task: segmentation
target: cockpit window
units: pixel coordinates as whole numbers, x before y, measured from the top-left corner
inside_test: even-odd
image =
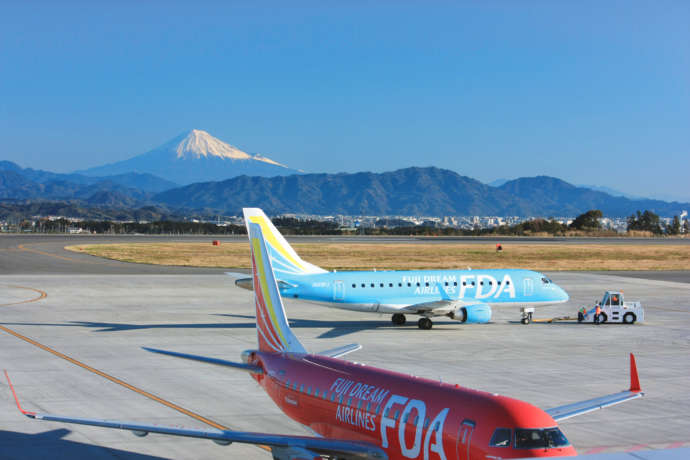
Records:
[[[495,447],[509,447],[511,438],[511,430],[507,428],[497,428],[494,432],[492,437],[490,441],[490,446]]]
[[[569,442],[560,430],[561,429],[557,428],[541,429],[515,429],[515,447],[525,449],[546,448],[561,447],[569,445]]]
[[[550,279],[546,277],[542,277],[541,280],[543,284],[550,284],[553,282]]]

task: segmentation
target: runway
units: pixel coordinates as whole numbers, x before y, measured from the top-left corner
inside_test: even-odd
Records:
[[[149,353],[141,349],[142,345],[237,360],[242,351],[256,346],[252,293],[235,287],[222,270],[139,265],[103,260],[62,250],[64,245],[98,241],[120,241],[118,237],[39,237],[2,235],[0,243],[0,364],[9,371],[24,409],[75,416],[116,419],[203,428],[212,424],[244,431],[307,434],[303,428],[286,418],[246,374]],[[567,304],[537,310],[538,318],[573,314],[579,306],[599,298],[605,289],[623,289],[627,299],[644,302],[648,322],[633,326],[611,325],[596,326],[567,323],[520,325],[518,311],[495,309],[492,325],[464,325],[438,319],[431,331],[392,326],[389,317],[346,312],[288,300],[288,314],[295,332],[310,351],[317,351],[357,341],[365,348],[347,357],[363,363],[509,395],[546,408],[621,390],[628,385],[628,352],[635,352],[646,398],[562,422],[562,429],[579,452],[611,452],[650,447],[690,446],[690,396],[687,391],[690,362],[690,289],[686,272],[634,273],[554,273],[548,274],[572,296]],[[24,459],[85,457],[98,459],[221,458],[267,459],[271,456],[256,447],[240,445],[220,446],[208,441],[151,435],[140,439],[127,432],[28,420],[18,412],[4,379],[0,384],[0,459]]]

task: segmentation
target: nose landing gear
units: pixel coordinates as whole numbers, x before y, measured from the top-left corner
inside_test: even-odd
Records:
[[[521,310],[521,320],[522,324],[528,324],[532,321],[532,317],[535,310],[534,307],[522,307]]]

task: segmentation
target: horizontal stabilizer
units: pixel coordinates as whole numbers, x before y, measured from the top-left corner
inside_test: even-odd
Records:
[[[338,358],[343,356],[347,354],[358,350],[362,348],[361,344],[354,343],[330,349],[319,352],[318,355],[333,358]]]
[[[196,355],[175,352],[145,347],[142,347],[144,350],[165,355],[191,360],[202,362],[215,365],[223,366],[245,371],[256,374],[263,374],[263,369],[257,366],[241,363],[233,362],[225,360]]]
[[[615,405],[630,400],[639,398],[644,396],[640,386],[634,355],[630,353],[630,385],[629,390],[617,393],[557,407],[545,410],[557,422],[573,417]]]

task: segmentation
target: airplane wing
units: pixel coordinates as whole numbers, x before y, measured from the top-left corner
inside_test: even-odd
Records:
[[[401,313],[414,313],[418,314],[427,313],[432,313],[437,316],[446,315],[449,313],[457,311],[460,307],[469,307],[477,305],[486,305],[480,302],[468,302],[460,300],[441,299],[433,301],[420,303],[407,306],[400,310]]]
[[[5,370],[6,377],[19,411],[27,417],[38,420],[60,422],[127,430],[140,437],[153,433],[187,437],[209,439],[221,445],[228,445],[234,442],[269,446],[276,458],[304,458],[301,456],[295,457],[295,453],[301,454],[324,455],[351,460],[373,458],[382,460],[387,459],[385,452],[375,445],[363,442],[304,436],[278,435],[273,434],[211,429],[187,429],[179,427],[146,424],[131,422],[96,419],[71,417],[33,412],[22,409],[9,376]]]
[[[573,417],[615,405],[630,400],[639,398],[645,396],[641,390],[634,356],[631,352],[630,357],[630,386],[628,390],[592,399],[544,410],[558,422]]]
[[[425,313],[432,312],[439,315],[443,315],[455,310],[460,306],[464,306],[463,302],[448,300],[437,300],[435,301],[426,302],[410,305],[399,310],[400,312],[415,313]]]

